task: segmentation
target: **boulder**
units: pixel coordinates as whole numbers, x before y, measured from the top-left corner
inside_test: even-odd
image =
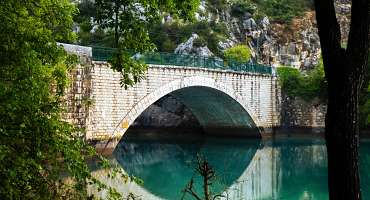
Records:
[[[194,46],[194,41],[200,37],[197,34],[193,33],[191,37],[185,42],[178,45],[174,52],[174,53],[179,54],[193,54],[201,56],[209,57],[214,55],[209,49],[207,46],[197,47]]]

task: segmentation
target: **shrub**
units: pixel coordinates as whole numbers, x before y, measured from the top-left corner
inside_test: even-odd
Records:
[[[278,80],[282,90],[285,93],[289,96],[294,97],[299,96],[299,94],[302,81],[303,83],[302,78],[303,78],[298,69],[291,67],[285,66],[284,66],[277,68],[277,70],[279,79]]]
[[[208,8],[209,8],[211,12],[216,13],[220,11],[225,10],[227,8],[228,4],[227,0],[207,0]]]
[[[287,95],[291,97],[299,97],[306,101],[311,101],[314,99],[318,99],[322,102],[326,102],[325,101],[327,97],[326,92],[327,84],[325,79],[323,65],[321,61],[320,64],[316,66],[311,70],[305,73],[302,73],[297,69],[290,67],[280,67],[276,70],[278,71],[279,83],[283,92]]]
[[[230,61],[247,62],[251,57],[251,52],[249,48],[244,45],[238,45],[233,47],[232,47],[226,50],[225,49],[224,55],[226,59],[226,60]]]
[[[168,38],[166,38],[163,42],[160,48],[163,52],[171,52],[176,48],[176,44]]]
[[[241,17],[247,12],[251,13],[249,14],[253,14],[255,13],[257,9],[257,5],[249,1],[245,1],[239,0],[233,3],[232,2],[231,9],[231,15],[235,17]]]
[[[206,42],[202,37],[200,37],[196,38],[193,42],[193,46],[196,47],[202,47],[208,44]]]

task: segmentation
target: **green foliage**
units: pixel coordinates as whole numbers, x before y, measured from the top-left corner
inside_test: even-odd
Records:
[[[79,14],[74,16],[74,22],[81,24],[80,23],[90,22],[92,17],[93,17],[96,15],[96,11],[95,6],[93,1],[89,0],[83,0],[77,5],[78,7]]]
[[[96,151],[83,140],[82,132],[62,119],[64,96],[65,89],[69,85],[68,74],[73,68],[77,61],[77,57],[66,54],[63,48],[58,47],[56,41],[72,41],[75,37],[72,31],[73,16],[76,11],[75,6],[67,0],[22,1],[4,0],[0,2],[0,17],[2,21],[2,27],[0,31],[0,135],[0,199],[87,199],[86,185],[95,184],[101,189],[108,188],[91,176],[86,160],[96,155]],[[100,157],[101,162],[107,161]],[[64,181],[68,176],[69,182]]]
[[[196,47],[202,47],[206,45],[206,41],[202,38],[196,38],[193,42],[193,46]]]
[[[323,66],[322,62],[314,68],[304,74],[297,69],[290,67],[281,67],[277,68],[279,80],[279,83],[281,86],[282,91],[286,94],[291,97],[299,97],[307,101],[311,101],[317,98],[322,102],[325,102],[326,98],[326,92],[327,84],[325,78]]]
[[[305,74],[303,74],[294,68],[288,67],[280,67],[277,69],[279,78],[279,82],[284,93],[291,97],[299,97],[307,101],[311,101],[316,98],[320,100],[322,103],[326,102],[327,95],[326,93],[327,89],[322,60],[319,65],[314,68],[313,70],[309,71]],[[359,110],[360,128],[370,128],[370,85],[369,81],[370,73],[370,69],[368,69],[367,80],[363,89],[360,95]]]
[[[222,53],[218,48],[218,42],[224,40],[227,36],[227,31],[225,23],[218,23],[203,21],[198,21],[191,23],[181,23],[177,22],[171,23],[157,23],[152,25],[150,35],[154,44],[156,45],[159,51],[164,52],[173,52],[177,45],[187,40],[194,33],[198,34],[199,38],[195,45],[207,46],[212,52],[221,57]]]
[[[165,38],[160,47],[159,47],[162,51],[163,52],[173,52],[173,50],[177,47],[175,43],[168,38]]]
[[[114,43],[113,47],[117,48],[118,52],[110,63],[112,64],[112,68],[122,73],[121,84],[126,88],[139,81],[144,77],[138,74],[143,73],[146,69],[145,64],[139,63],[124,52],[132,51],[138,53],[143,53],[154,50],[155,47],[149,36],[148,27],[155,22],[158,22],[161,16],[159,11],[168,12],[175,16],[179,17],[186,20],[190,20],[194,18],[194,13],[199,5],[199,0],[183,1],[175,1],[171,0],[161,1],[154,1],[138,0],[134,1],[116,0],[95,0],[95,6],[97,11],[96,20],[101,28],[105,30],[111,30],[114,37]],[[167,48],[172,45],[167,42]]]
[[[270,19],[277,22],[285,23],[289,23],[294,17],[301,16],[303,15],[304,11],[306,11],[313,8],[313,1],[311,0],[250,0],[257,5],[257,8],[259,12],[264,14],[265,15],[269,16]]]
[[[28,1],[24,2],[4,1],[0,2],[0,16],[2,20],[2,28],[0,32],[0,55],[2,59],[0,70],[0,166],[0,196],[4,199],[53,199],[59,197],[57,191],[62,187],[58,183],[60,173],[65,170],[76,178],[76,188],[80,188],[84,183],[86,165],[83,163],[84,157],[80,153],[80,149],[84,144],[75,134],[72,126],[61,120],[60,115],[61,110],[59,106],[66,82],[67,73],[71,66],[66,64],[67,56],[64,51],[56,46],[55,40],[69,40],[74,38],[70,30],[72,23],[72,16],[76,9],[68,0],[56,1],[48,0],[38,4]]]
[[[264,16],[268,16],[270,20],[277,22],[284,23],[290,23],[293,18],[298,16],[302,16],[304,12],[313,8],[313,0],[235,0],[231,2],[231,12],[232,16],[240,18],[243,17],[246,12],[252,14],[255,19],[260,19]]]
[[[79,44],[89,46],[113,46],[113,40],[112,33],[108,31],[104,31],[101,27],[97,27],[95,22],[93,20],[97,13],[95,5],[93,1],[89,0],[83,0],[78,4],[79,14],[74,17],[74,21],[78,24],[79,28],[78,35],[78,40]]]
[[[130,54],[125,51],[119,51],[114,55],[112,60],[109,61],[112,65],[112,69],[113,69],[121,73],[122,77],[121,80],[121,85],[125,87],[126,90],[128,88],[127,87],[132,85],[142,79],[144,74],[147,69],[147,65],[142,62],[135,60],[131,58]]]
[[[279,79],[279,83],[283,92],[285,92],[289,96],[294,97],[299,96],[301,88],[300,87],[303,77],[298,69],[291,67],[284,67],[286,66],[277,68],[278,75]]]
[[[224,54],[225,58],[229,61],[246,62],[251,58],[251,52],[249,48],[247,46],[243,45],[238,45],[233,47],[232,47],[226,50],[225,50]]]
[[[211,12],[213,13],[217,13],[227,9],[228,8],[228,4],[227,0],[207,0],[207,5]]]
[[[248,0],[237,0],[233,2],[231,6],[231,12],[232,16],[237,17],[243,17],[244,14],[248,12],[248,13],[253,14],[255,13],[257,9],[257,5],[252,2]]]

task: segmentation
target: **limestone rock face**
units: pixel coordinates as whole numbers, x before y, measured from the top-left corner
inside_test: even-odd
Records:
[[[242,21],[243,29],[250,31],[255,30],[257,29],[257,25],[254,19],[253,18],[250,18],[246,19]]]
[[[303,14],[303,16],[295,18],[290,24],[283,24],[269,20],[268,15],[259,20],[254,19],[250,13],[246,12],[240,17],[232,17],[230,8],[212,14],[211,18],[226,24],[229,35],[227,39],[218,43],[218,48],[222,51],[238,44],[245,44],[252,50],[252,58],[256,61],[263,64],[276,66],[281,65],[289,65],[304,70],[309,69],[318,64],[321,55],[320,42],[316,25],[315,11],[309,11]],[[349,0],[335,0],[335,6],[339,23],[341,26],[342,38],[342,42],[346,44],[349,29],[349,25],[351,5]],[[202,3],[202,10],[207,9],[207,4]]]
[[[289,65],[305,69],[317,64],[321,53],[319,39],[317,31],[314,12],[307,12],[302,18],[294,19],[291,25],[289,26],[285,24],[271,23],[267,16],[263,17],[261,20],[257,21],[252,18],[244,17],[242,19],[232,18],[228,23],[228,29],[234,37],[235,43],[243,43],[249,46],[252,51],[252,57],[260,63],[271,65]]]
[[[275,48],[270,51],[276,56],[272,58],[274,64],[289,65],[297,67],[297,68],[306,69],[318,64],[321,53],[320,44],[320,40],[318,35],[318,31],[316,25],[315,15],[313,11],[311,12],[307,12],[303,17],[298,19],[294,19],[290,27],[285,27],[276,24],[271,27],[271,32]]]
[[[214,55],[209,49],[207,46],[202,46],[198,47],[194,45],[194,41],[200,37],[198,35],[194,33],[187,41],[178,45],[174,52],[174,53],[179,54],[193,54],[201,56],[209,57]]]
[[[225,41],[219,41],[218,44],[218,48],[222,51],[223,51],[236,45],[236,42],[230,39],[226,39]]]
[[[347,43],[347,41],[349,30],[350,24],[351,6],[351,1],[347,0],[336,0],[335,7],[338,22],[340,25],[341,29],[342,43]]]

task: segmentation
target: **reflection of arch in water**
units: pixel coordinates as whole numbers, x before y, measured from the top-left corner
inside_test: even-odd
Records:
[[[268,199],[276,199],[276,194],[278,193],[279,181],[280,180],[276,180],[277,176],[275,175],[276,171],[276,166],[274,166],[275,161],[273,156],[270,156],[274,153],[272,148],[267,148],[265,147],[261,149],[258,149],[249,164],[247,168],[241,173],[240,177],[236,180],[223,192],[224,197],[220,200],[239,199],[257,200]]]
[[[206,133],[216,133],[228,131],[231,134],[243,134],[244,136],[261,137],[258,128],[262,126],[255,114],[248,106],[246,100],[230,88],[224,83],[217,82],[213,79],[209,78],[194,76],[196,77],[187,77],[182,79],[178,79],[160,87],[160,88],[140,99],[136,105],[124,116],[116,128],[112,138],[120,139],[129,127],[142,112],[156,101],[168,94],[170,94],[182,102],[185,106],[191,110],[194,115],[198,120]]]
[[[311,139],[284,138],[274,140],[263,144],[263,148],[258,149],[251,163],[234,183],[228,188],[224,194],[228,194],[228,199],[243,199],[254,200],[277,199],[328,199],[326,182],[327,178],[326,157],[326,152],[325,143],[319,140]]]
[[[207,140],[196,143],[192,142],[188,143],[174,143],[170,142],[166,143],[161,143],[125,140],[118,145],[114,155],[116,159],[127,173],[140,177],[144,182],[144,189],[161,198],[168,199],[179,199],[185,186],[194,174],[194,163],[191,162],[195,160],[197,154],[200,153],[205,156],[212,166],[214,166],[222,185],[218,184],[213,188],[220,192],[231,185],[245,170],[248,166],[259,146],[259,140],[211,140]]]
[[[325,143],[308,142],[290,144],[286,141],[281,143],[280,142],[263,144],[263,148],[258,148],[249,163],[236,172],[240,175],[236,179],[232,178],[233,183],[228,185],[225,194],[228,193],[229,200],[240,199],[251,200],[274,199],[303,199],[301,195],[310,195],[309,198],[314,199],[328,199],[326,182],[327,178],[326,157],[326,153]],[[237,152],[246,148],[238,148],[222,154],[217,154],[220,150],[229,149],[231,145],[220,145],[226,147],[221,149],[211,147],[218,146],[213,140],[207,148],[200,148],[203,153],[208,155],[211,160],[216,160],[215,157],[225,157],[234,158],[234,162],[230,163],[231,167],[237,167],[243,165],[242,160],[234,157],[233,152]],[[135,194],[142,194],[144,200],[151,200],[164,199],[159,197],[161,193],[154,193],[151,187],[144,185],[146,187],[135,186],[129,186],[131,192],[138,192]],[[129,167],[133,168],[140,165],[140,160],[148,158],[144,156],[145,152],[138,152],[139,156],[135,158],[135,151],[131,151],[131,158],[127,161],[136,162]],[[149,171],[161,163],[161,159],[140,166],[142,170],[148,169]],[[151,157],[157,157],[161,155],[167,155],[163,148],[154,148],[159,151],[152,151]],[[175,173],[178,171],[169,169],[163,173],[155,176],[165,180],[171,172]],[[125,191],[126,186],[115,182],[115,186],[122,188],[120,191]],[[366,154],[370,150],[362,148],[361,151]],[[201,143],[200,146],[207,146],[207,143]],[[180,150],[185,148],[178,148],[177,152],[182,152]],[[170,163],[169,161],[165,161],[163,165]],[[173,156],[167,158],[172,159],[177,157]],[[167,154],[173,152],[172,148]],[[363,159],[361,164],[366,164]],[[113,181],[108,182],[110,186]],[[180,144],[181,147],[187,144]],[[143,145],[133,145],[139,147]],[[215,165],[215,169],[220,167]],[[222,164],[221,168],[225,168]],[[166,156],[161,157],[166,159]],[[215,163],[222,163],[223,161]],[[287,158],[282,157],[287,156]]]

